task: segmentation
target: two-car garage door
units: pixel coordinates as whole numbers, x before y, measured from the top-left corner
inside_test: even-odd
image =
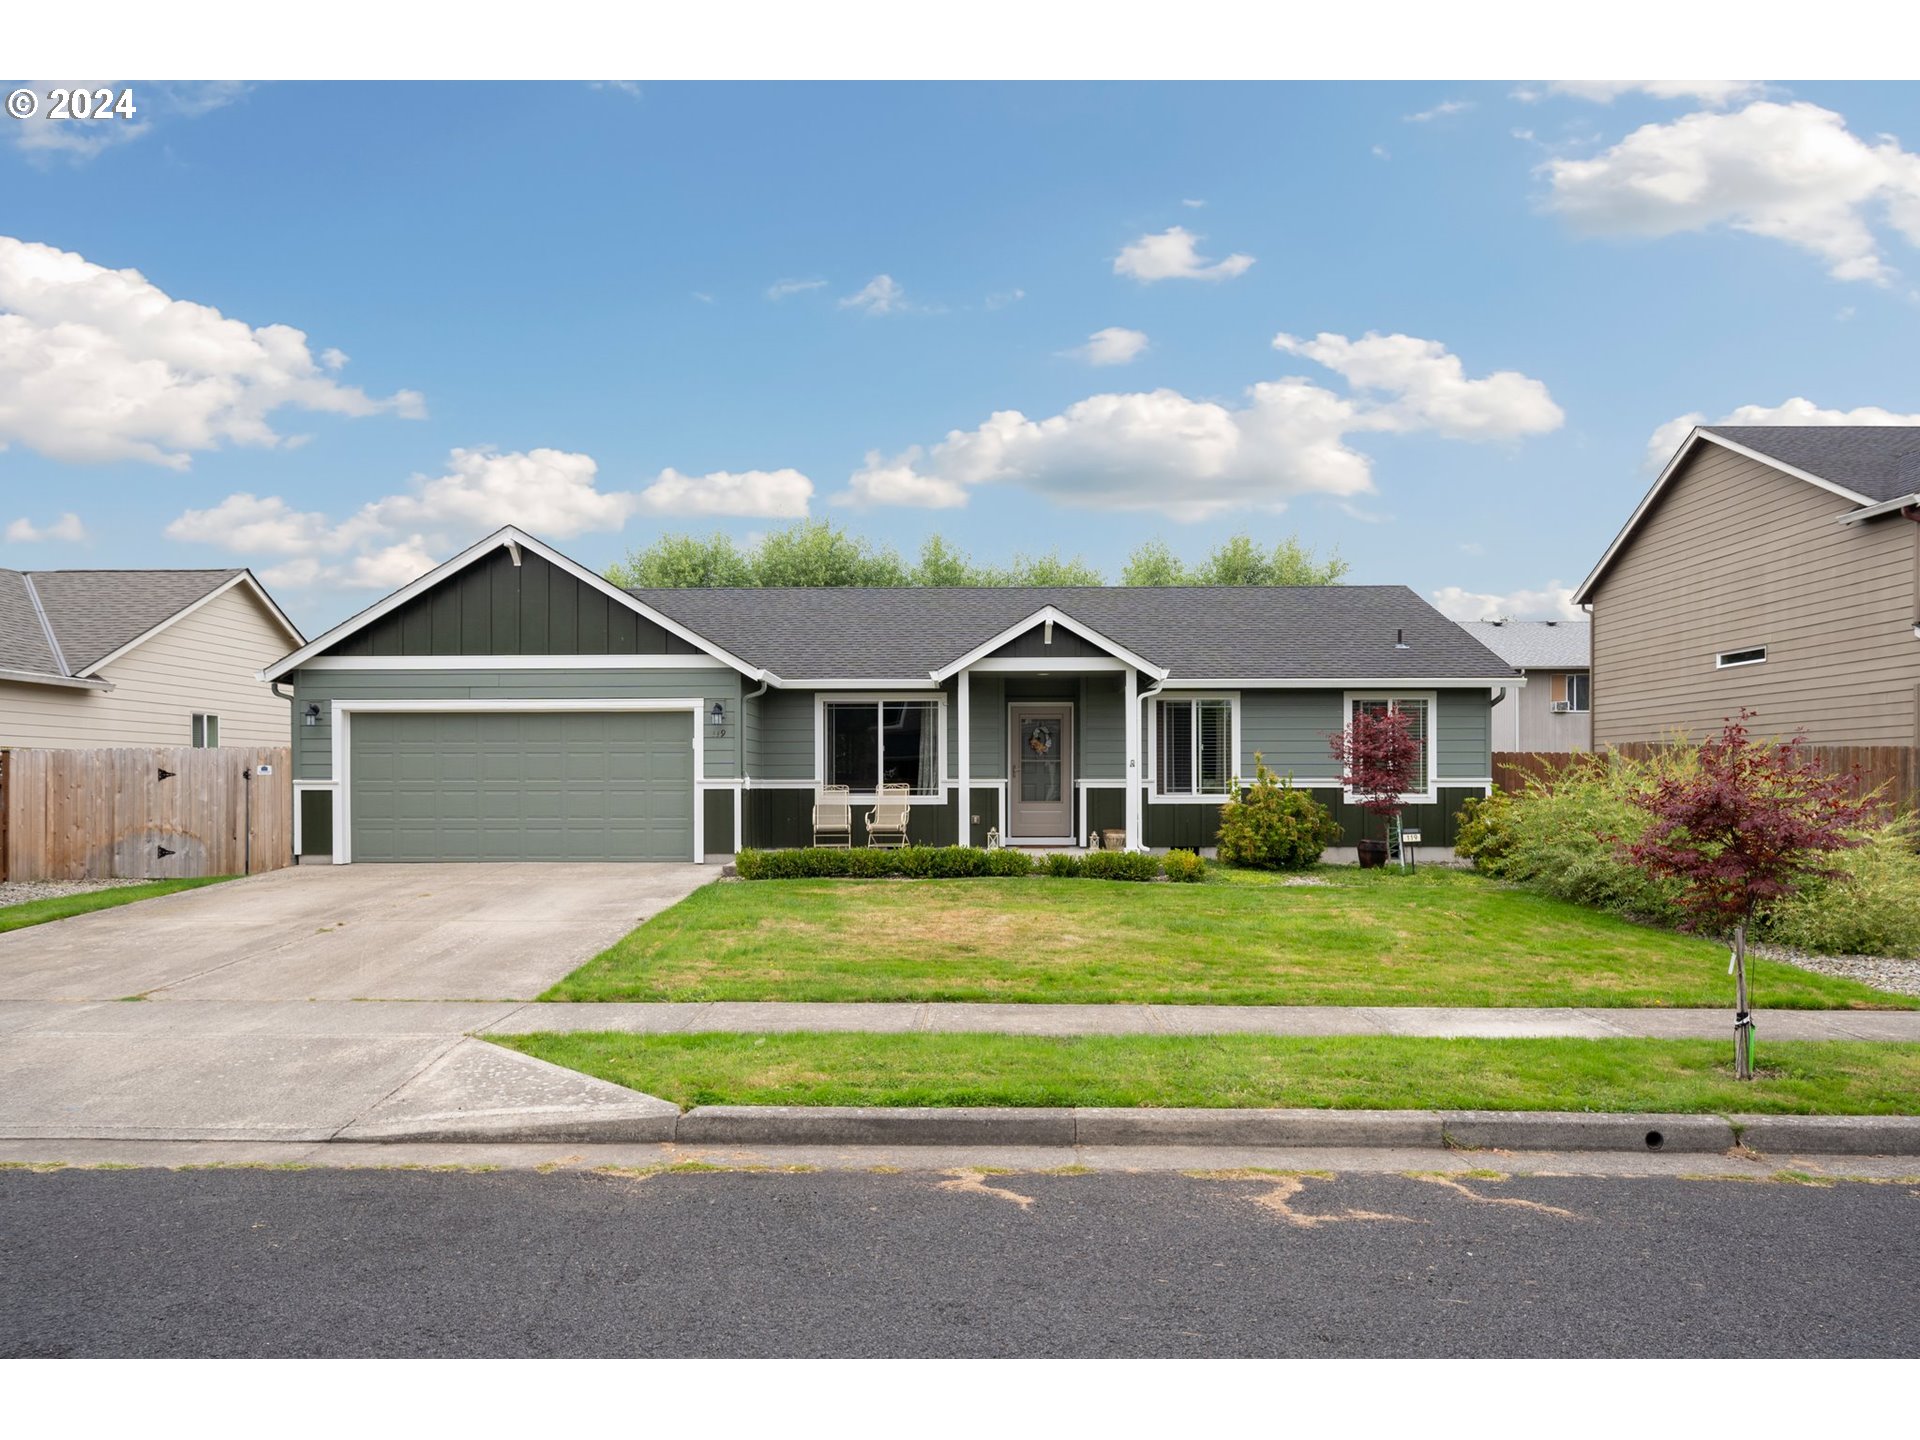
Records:
[[[349,793],[352,860],[358,861],[684,861],[693,858],[694,766],[689,712],[361,713],[351,720]]]

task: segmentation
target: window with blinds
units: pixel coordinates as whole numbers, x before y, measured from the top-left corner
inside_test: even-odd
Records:
[[[1408,716],[1409,731],[1418,743],[1418,753],[1414,770],[1415,784],[1409,796],[1425,796],[1432,791],[1431,769],[1433,757],[1431,703],[1427,696],[1369,696],[1354,698],[1351,702],[1351,714],[1370,713],[1374,714],[1399,713]]]
[[[1157,766],[1157,793],[1166,796],[1225,796],[1230,788],[1233,770],[1231,701],[1224,699],[1164,699],[1156,702]]]

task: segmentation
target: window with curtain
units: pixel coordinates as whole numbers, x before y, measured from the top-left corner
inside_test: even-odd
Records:
[[[827,701],[824,706],[826,784],[845,784],[858,794],[875,794],[881,782],[910,785],[914,794],[934,794],[939,792],[939,709],[936,701]]]
[[[1376,714],[1399,713],[1409,716],[1409,728],[1419,747],[1414,771],[1415,781],[1411,794],[1425,794],[1431,790],[1431,765],[1432,757],[1430,699],[1424,696],[1359,697],[1351,702],[1353,714],[1368,713]]]
[[[1223,698],[1209,699],[1164,699],[1156,702],[1157,793],[1167,796],[1192,795],[1225,796],[1230,786],[1233,772],[1231,702]]]

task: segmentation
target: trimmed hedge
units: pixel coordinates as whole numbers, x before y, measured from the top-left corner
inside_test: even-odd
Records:
[[[1207,879],[1207,867],[1204,858],[1194,851],[1175,849],[1161,857],[1162,868],[1170,881],[1182,883],[1199,883]]]
[[[1154,881],[1163,873],[1160,856],[1101,850],[1082,856],[1054,852],[1036,859],[1019,850],[952,846],[940,847],[910,846],[896,849],[810,847],[780,850],[740,849],[735,858],[736,873],[744,880],[831,878],[939,878],[1024,877],[1038,872],[1047,876],[1136,881]],[[1182,874],[1176,878],[1197,879],[1201,876]]]

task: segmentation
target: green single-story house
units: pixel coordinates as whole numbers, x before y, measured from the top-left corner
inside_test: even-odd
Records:
[[[860,844],[865,805],[882,781],[912,786],[911,838],[922,843],[1086,844],[1090,832],[1122,830],[1132,847],[1210,846],[1224,796],[1253,770],[1255,754],[1330,805],[1353,843],[1366,817],[1344,795],[1327,743],[1359,706],[1407,711],[1426,751],[1406,820],[1432,844],[1451,844],[1460,801],[1491,787],[1491,705],[1524,678],[1405,586],[623,590],[525,532],[508,526],[260,672],[291,705],[298,853],[334,861],[681,860],[808,843],[815,785],[851,785]]]

